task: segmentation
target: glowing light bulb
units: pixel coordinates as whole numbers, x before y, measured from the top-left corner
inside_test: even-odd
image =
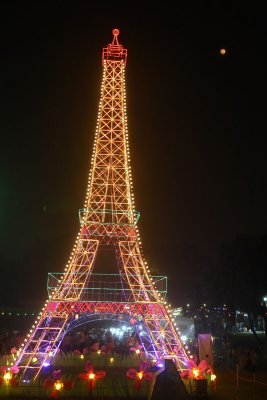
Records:
[[[95,374],[94,373],[90,373],[88,376],[89,380],[91,380],[95,379]]]
[[[140,380],[143,378],[143,372],[138,372],[137,375]]]
[[[54,384],[55,391],[56,389],[58,391],[62,389],[64,385],[63,384],[61,381],[56,381]]]
[[[8,381],[10,380],[12,376],[10,372],[6,372],[3,377],[3,378],[6,382],[10,382]]]
[[[200,372],[197,368],[193,368],[192,373],[196,379],[197,377],[198,379]]]

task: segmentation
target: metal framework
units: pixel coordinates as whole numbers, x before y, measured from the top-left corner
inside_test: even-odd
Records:
[[[55,354],[65,334],[73,322],[77,315],[89,313],[105,314],[125,314],[143,323],[144,333],[141,338],[147,357],[155,359],[172,358],[180,371],[188,368],[190,353],[182,342],[171,312],[162,293],[157,289],[141,250],[141,242],[137,224],[139,215],[135,209],[132,185],[127,125],[125,78],[127,51],[118,41],[119,29],[113,29],[113,42],[103,49],[102,57],[103,65],[103,74],[97,123],[86,199],[84,207],[80,212],[81,227],[68,263],[64,272],[46,302],[20,350],[15,364],[19,367],[22,379],[27,380],[36,379],[44,363],[50,362]],[[85,289],[92,278],[92,272],[98,250],[101,245],[111,246],[115,251],[122,287],[127,293],[127,301],[101,301],[94,301],[93,296],[84,300]]]
[[[132,292],[130,287],[125,285],[124,284],[126,278],[124,274],[114,274],[92,273],[90,279],[90,280],[84,288],[82,294],[83,301],[126,302],[132,302]],[[166,299],[167,289],[167,276],[152,276],[154,283],[154,288],[150,290],[156,289],[162,298]],[[48,273],[47,286],[48,296],[52,295],[53,292],[63,276],[63,274],[59,272],[54,272],[52,273]]]

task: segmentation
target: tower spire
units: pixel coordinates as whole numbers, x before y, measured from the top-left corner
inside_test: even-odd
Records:
[[[105,60],[110,60],[117,61],[119,58],[123,62],[126,67],[127,51],[127,50],[123,48],[123,46],[119,44],[118,37],[120,33],[119,29],[115,28],[112,32],[113,36],[113,40],[112,41],[107,47],[103,49],[102,59],[103,61],[103,65]]]
[[[113,46],[115,45],[119,45],[118,38],[118,36],[120,33],[119,29],[115,28],[115,30],[114,28],[112,32],[113,36],[112,46],[113,44]]]

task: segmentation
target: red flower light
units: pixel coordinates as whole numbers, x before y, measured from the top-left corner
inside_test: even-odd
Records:
[[[45,379],[43,386],[46,388],[51,388],[52,390],[50,394],[51,398],[56,398],[59,396],[59,392],[64,388],[65,390],[69,390],[73,388],[74,386],[74,382],[70,380],[63,381],[60,379],[61,375],[61,371],[59,370],[53,372],[52,377],[49,377]]]
[[[181,378],[184,379],[188,379],[192,378],[197,379],[205,379],[207,373],[208,374],[213,374],[212,369],[208,364],[206,360],[202,360],[198,365],[192,360],[190,360],[189,370],[187,370],[183,372],[180,373]]]
[[[134,387],[138,390],[140,389],[141,385],[141,384],[144,379],[148,381],[152,381],[154,377],[154,374],[151,372],[147,371],[148,367],[148,365],[146,362],[142,362],[140,365],[139,370],[138,372],[135,368],[129,368],[127,371],[126,375],[129,379],[134,380],[136,381]]]
[[[95,372],[94,373],[93,366],[90,362],[87,362],[85,366],[86,373],[82,373],[78,375],[81,379],[88,380],[88,384],[87,386],[90,391],[91,391],[94,389],[96,382],[96,380],[104,378],[106,376],[106,372],[103,370],[102,370]]]

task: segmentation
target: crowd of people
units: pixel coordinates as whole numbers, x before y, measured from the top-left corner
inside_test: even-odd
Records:
[[[80,352],[82,355],[90,351],[95,352],[100,351],[107,354],[117,354],[123,356],[128,357],[135,351],[139,352],[142,347],[140,344],[136,334],[132,331],[125,331],[119,335],[111,332],[110,329],[98,328],[93,328],[89,329],[85,329],[77,331],[72,331],[66,334],[60,346],[60,351],[66,355]]]
[[[0,354],[1,356],[8,355],[11,353],[11,349],[14,348],[18,349],[23,341],[25,336],[25,335],[22,331],[9,329],[1,329],[0,332]]]
[[[128,357],[137,353],[142,355],[143,349],[138,336],[133,328],[122,329],[106,327],[92,326],[88,325],[83,328],[77,328],[66,333],[59,347],[59,354],[65,357],[71,357],[74,355],[83,355],[93,352],[99,352],[113,356],[118,355],[121,357]],[[258,363],[256,350],[253,348],[244,348],[240,346],[234,346],[229,343],[223,343],[219,350],[217,349],[214,355],[215,367],[227,367],[234,368],[238,364],[240,369],[254,370]],[[22,330],[0,329],[0,357],[4,357],[16,352],[20,347],[26,336],[26,332]],[[192,354],[195,356],[198,352],[196,340],[191,346]]]
[[[91,328],[87,328],[71,331],[66,333],[59,347],[59,351],[66,356],[76,354],[85,354],[91,351],[94,352],[100,351],[109,354],[118,354],[124,357],[129,357],[135,351],[142,351],[142,347],[134,330],[130,330],[120,331],[120,335],[113,332],[108,328],[101,328],[93,327]],[[23,331],[11,330],[0,330],[0,355],[2,356],[11,354],[12,349],[18,349],[26,336]]]

